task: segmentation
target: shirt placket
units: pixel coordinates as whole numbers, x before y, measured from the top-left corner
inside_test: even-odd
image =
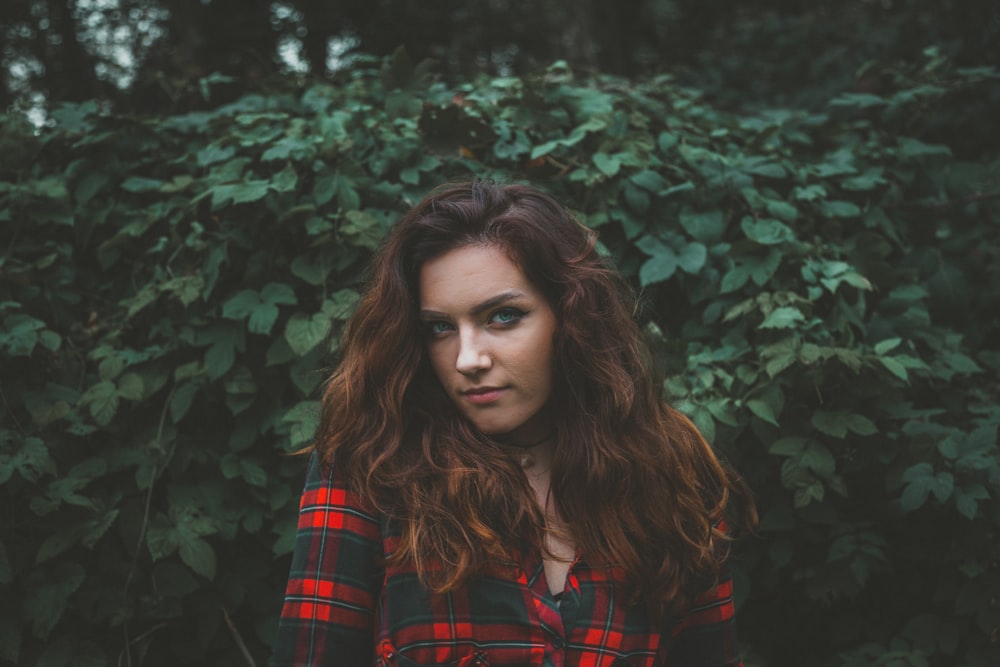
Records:
[[[560,601],[551,594],[548,583],[544,575],[543,562],[539,558],[530,571],[531,576],[528,582],[543,633],[545,644],[545,667],[566,667],[567,624]],[[578,586],[573,570],[578,557],[570,567],[563,595],[573,595],[573,600],[563,599],[562,603],[566,605],[566,611],[576,610],[577,605],[575,597]]]

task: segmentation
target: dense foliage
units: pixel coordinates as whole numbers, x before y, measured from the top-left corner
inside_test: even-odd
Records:
[[[374,246],[403,210],[444,179],[482,177],[533,182],[551,191],[600,232],[603,247],[642,290],[646,328],[669,378],[664,389],[745,475],[759,497],[760,535],[742,542],[736,566],[743,642],[751,665],[937,665],[983,667],[1000,664],[1000,455],[997,450],[1000,317],[1000,160],[984,109],[1000,100],[1000,80],[992,68],[957,70],[930,51],[920,66],[892,70],[879,93],[841,93],[818,112],[775,110],[730,116],[665,76],[637,80],[575,76],[561,63],[524,78],[492,78],[449,88],[399,54],[381,64],[360,62],[333,83],[269,96],[250,95],[206,111],[165,117],[109,115],[93,103],[61,106],[41,134],[17,116],[0,117],[0,379],[0,600],[0,660],[20,665],[58,666],[262,664],[266,659],[287,571],[304,460],[288,454],[308,442],[316,424],[317,393]]]
[[[340,0],[332,3],[313,0],[4,0],[0,20],[0,108],[16,103],[48,109],[64,101],[103,100],[122,110],[180,113],[203,107],[198,81],[213,72],[230,78],[215,98],[259,91],[260,83],[280,72],[309,72],[318,79],[339,68],[359,53],[387,56],[402,44],[415,59],[435,58],[438,71],[456,82],[483,71],[496,75],[522,75],[560,58],[576,68],[632,76],[668,71],[681,73],[703,90],[710,88],[731,103],[759,103],[793,99],[822,104],[825,91],[853,83],[855,71],[868,60],[912,60],[930,43],[962,66],[1000,65],[1000,4],[995,0],[841,0],[835,4],[801,0],[615,0],[549,0],[529,6],[507,0]]]

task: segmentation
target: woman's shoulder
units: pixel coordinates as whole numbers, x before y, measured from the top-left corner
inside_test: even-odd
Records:
[[[377,512],[373,505],[367,501],[361,493],[350,484],[342,466],[337,464],[334,460],[327,461],[318,451],[313,451],[309,456],[301,505],[302,511],[309,507],[331,507],[348,509],[363,514],[368,515],[377,520]]]

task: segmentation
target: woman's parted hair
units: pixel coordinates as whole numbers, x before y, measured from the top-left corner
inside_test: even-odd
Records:
[[[550,196],[529,186],[474,182],[444,186],[432,192],[392,229],[374,259],[370,281],[346,330],[339,365],[326,386],[317,450],[372,505],[401,526],[401,543],[388,564],[411,562],[428,585],[439,591],[452,589],[496,562],[511,562],[512,551],[525,540],[543,549],[544,519],[524,474],[492,439],[474,429],[445,395],[424,356],[424,338],[418,317],[420,268],[425,262],[458,247],[491,244],[504,250],[548,300],[557,318],[552,404],[557,435],[551,495],[577,546],[590,562],[620,568],[633,603],[643,601],[659,616],[682,606],[719,571],[726,554],[726,539],[719,527],[731,493],[751,502],[740,481],[721,464],[691,422],[663,402],[635,316],[635,297],[621,276],[596,251],[596,236]]]

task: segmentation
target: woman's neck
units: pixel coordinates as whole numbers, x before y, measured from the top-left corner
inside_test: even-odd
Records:
[[[550,470],[555,446],[555,435],[551,433],[541,438],[522,443],[512,442],[501,442],[500,446],[528,473],[535,474],[544,469],[546,471]]]

